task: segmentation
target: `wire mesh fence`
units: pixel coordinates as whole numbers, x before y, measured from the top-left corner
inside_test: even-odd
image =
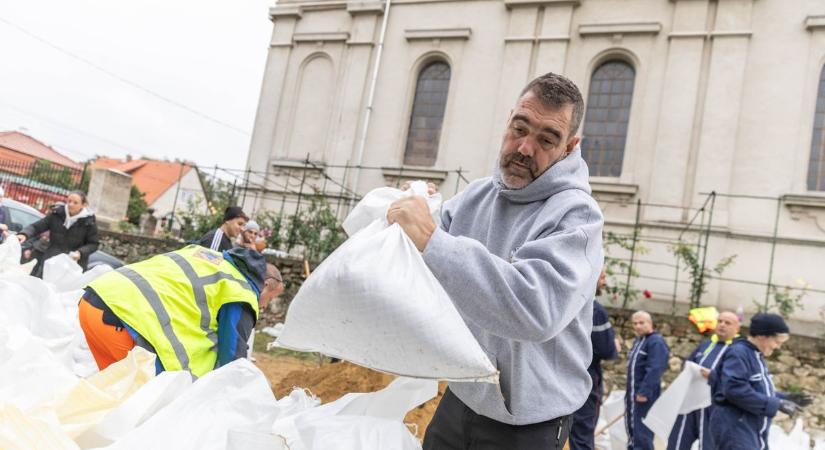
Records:
[[[5,192],[5,197],[15,200],[33,207],[43,212],[55,203],[64,201],[67,194],[73,190],[81,189],[85,172],[85,166],[81,169],[57,165],[45,160],[22,161],[0,160],[0,184]]]

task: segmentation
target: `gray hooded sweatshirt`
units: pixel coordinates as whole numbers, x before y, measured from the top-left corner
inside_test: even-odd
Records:
[[[450,390],[476,413],[508,424],[521,425],[542,422],[573,413],[583,405],[591,389],[591,380],[587,370],[591,360],[592,299],[603,262],[602,239],[603,217],[595,200],[591,197],[587,167],[578,148],[523,189],[511,190],[504,187],[498,167],[493,177],[477,180],[443,206],[440,227],[433,234],[423,254],[424,260],[449,295],[474,335],[500,372],[500,386],[489,383],[450,383]]]

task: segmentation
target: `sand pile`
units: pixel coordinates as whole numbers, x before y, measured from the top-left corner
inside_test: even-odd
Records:
[[[273,391],[278,399],[288,394],[296,386],[306,388],[321,399],[322,403],[329,403],[338,399],[347,393],[368,392],[373,392],[384,388],[395,378],[391,375],[381,373],[346,362],[332,364],[325,364],[320,367],[313,367],[292,371],[277,383],[273,384]],[[422,438],[427,425],[428,425],[446,387],[446,383],[439,383],[439,395],[435,398],[409,412],[405,418],[406,423],[415,424],[417,428],[417,437]]]

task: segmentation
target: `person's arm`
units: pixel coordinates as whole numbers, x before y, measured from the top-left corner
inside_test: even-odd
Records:
[[[99,246],[99,235],[95,219],[91,219],[89,226],[87,228],[84,245],[80,246],[77,250],[81,255],[81,259],[86,258],[93,253],[98,250]]]
[[[245,303],[229,303],[222,306],[218,313],[218,356],[215,368],[218,368],[240,358],[246,357],[248,353],[248,347],[247,342],[254,329],[255,321],[254,313],[249,305]]]
[[[583,203],[573,208],[556,224],[551,224],[556,231],[526,243],[516,251],[509,261],[493,254],[480,242],[472,238],[451,236],[442,228],[436,228],[423,252],[424,260],[464,317],[489,332],[502,337],[524,341],[545,342],[566,328],[588,303],[594,292],[596,279],[603,262],[601,245],[602,215],[589,204]],[[442,227],[450,227],[448,223],[442,218]]]
[[[199,238],[192,240],[191,243],[197,245],[207,248],[210,248],[216,230],[211,230]]]
[[[669,349],[663,340],[657,339],[647,346],[647,371],[643,379],[637,389],[637,395],[650,399],[654,394],[661,383],[662,376],[668,367]]]
[[[609,320],[609,316],[602,306],[594,306],[594,312],[593,329],[591,333],[593,349],[593,359],[606,360],[614,359],[618,357],[615,341],[615,332]]]
[[[39,235],[49,229],[49,222],[52,214],[51,213],[38,220],[32,223],[26,227],[21,230],[18,234],[23,235],[28,239]]]
[[[721,372],[716,374],[719,378],[718,383],[726,401],[740,408],[753,414],[774,417],[780,405],[779,397],[769,396],[754,389],[750,381],[750,372],[743,357],[737,354],[728,354],[725,358],[725,363]]]

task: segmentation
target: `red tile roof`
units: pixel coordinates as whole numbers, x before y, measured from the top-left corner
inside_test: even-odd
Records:
[[[91,168],[107,168],[117,170],[131,175],[133,184],[144,194],[146,203],[150,206],[165,192],[176,184],[178,180],[189,172],[193,167],[190,163],[186,163],[140,159],[125,161],[111,158],[101,157],[91,163]]]
[[[8,131],[4,132],[0,132],[0,147],[1,147],[40,159],[46,160],[59,165],[75,169],[82,169],[83,165],[56,151],[56,150],[32,137],[17,131]]]

